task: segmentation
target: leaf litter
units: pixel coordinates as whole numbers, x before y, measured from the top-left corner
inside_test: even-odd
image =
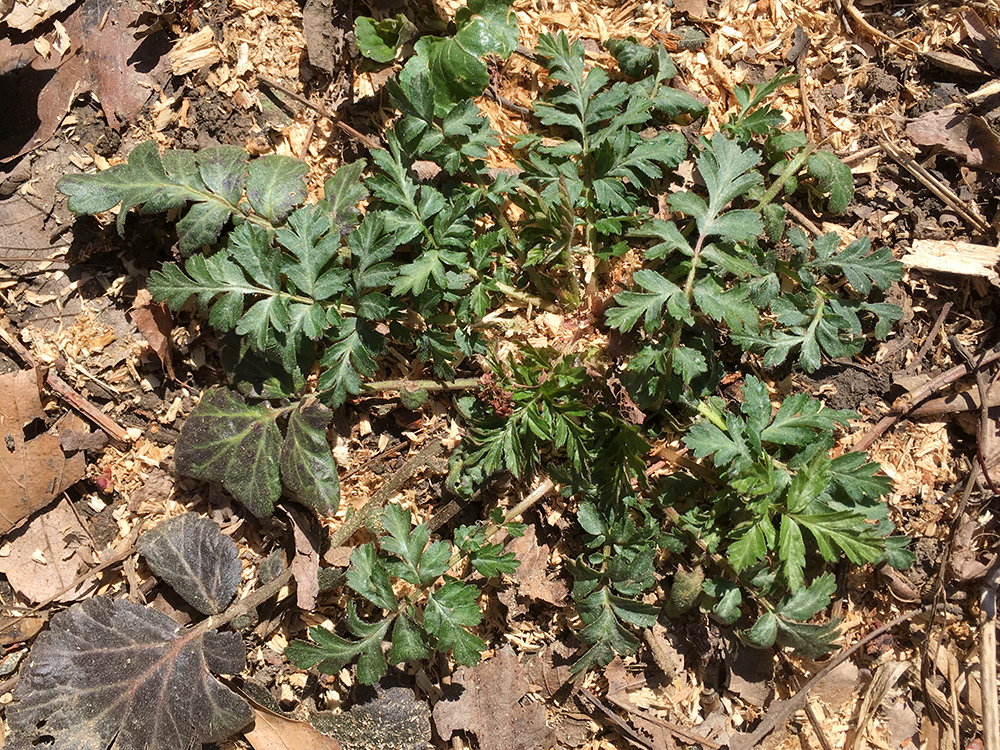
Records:
[[[700,61],[692,54],[684,53],[690,61],[695,79],[693,84],[698,91],[707,92],[714,108],[724,107],[727,100],[726,87],[731,85],[735,77],[745,74],[746,68],[718,69],[718,65],[712,65],[725,57],[733,47],[745,42],[754,46],[756,51],[766,47],[767,25],[779,19],[754,19],[763,21],[761,29],[743,28],[733,17],[733,8],[725,9],[720,17],[731,23],[736,34],[732,36],[730,30],[716,36]],[[930,492],[926,481],[914,481],[914,477],[920,478],[919,469],[912,468],[913,463],[929,462],[934,465],[939,453],[920,455],[924,445],[920,439],[909,445],[889,444],[884,452],[886,465],[891,469],[899,465],[901,480],[923,488],[930,497],[932,505],[941,493],[934,494],[935,479],[930,479]],[[540,22],[548,24],[561,24],[598,38],[606,29],[605,15],[598,9],[586,8],[589,12],[580,18],[567,11],[554,8],[539,15]],[[857,125],[838,112],[827,110],[827,125],[834,140],[843,144],[858,136]],[[920,519],[929,535],[933,535],[935,521],[926,519],[941,516],[945,510],[942,504],[927,509],[926,518]],[[943,23],[927,24],[930,45],[941,43]],[[824,10],[808,8],[813,23],[824,23],[831,20]],[[850,77],[846,89],[854,88],[855,93],[865,93],[861,77]],[[298,137],[294,128],[281,134],[283,147]],[[931,285],[919,278],[913,287],[923,292]],[[876,199],[875,214],[881,221],[889,212],[879,207]],[[791,10],[779,7],[774,12],[787,18]],[[926,302],[933,309],[940,309],[932,295]],[[946,361],[947,354],[938,350],[934,355],[940,361]],[[497,112],[497,119],[510,121],[509,113]],[[796,108],[790,107],[794,118],[800,117]],[[812,668],[807,664],[796,665],[805,671]],[[521,95],[519,91],[508,91],[516,97]],[[593,57],[598,60],[601,54],[599,50]],[[817,79],[813,76],[809,83],[815,84]],[[668,22],[666,29],[672,28]]]

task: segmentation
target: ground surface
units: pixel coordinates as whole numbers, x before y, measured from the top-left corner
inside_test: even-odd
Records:
[[[85,0],[91,13],[105,9],[112,41],[93,33],[83,51],[60,67],[63,34],[75,40],[89,22],[72,9],[0,43],[0,98],[17,95],[17,114],[0,131],[0,277],[5,345],[0,346],[0,371],[13,374],[33,364],[62,378],[45,382],[35,436],[56,429],[69,456],[61,476],[85,478],[65,484],[0,546],[0,602],[11,618],[42,601],[47,605],[6,632],[1,703],[9,702],[17,664],[48,617],[69,602],[97,594],[127,595],[175,611],[149,573],[131,557],[65,592],[78,573],[128,551],[138,528],[191,509],[213,519],[238,543],[246,580],[289,531],[290,520],[254,520],[219,490],[172,474],[173,442],[202,390],[225,380],[215,335],[190,315],[151,323],[144,278],[171,255],[175,237],[158,217],[132,217],[124,240],[104,221],[72,218],[54,184],[62,174],[115,164],[150,136],[171,149],[227,144],[305,158],[314,193],[338,164],[365,155],[365,145],[344,135],[321,111],[334,111],[349,126],[377,137],[392,110],[381,90],[386,76],[360,73],[350,34],[352,14],[406,12],[425,25],[443,24],[455,13],[452,5],[313,3],[279,0],[185,3],[152,9]],[[1000,98],[989,81],[1000,71],[997,6],[882,3],[677,0],[673,3],[516,0],[522,43],[530,47],[539,31],[562,31],[585,40],[590,64],[611,64],[599,42],[615,35],[678,41],[703,31],[704,43],[675,53],[681,84],[711,106],[704,132],[714,131],[732,105],[736,84],[765,81],[789,63],[803,78],[776,97],[791,122],[852,165],[857,195],[843,217],[822,216],[801,205],[798,220],[890,248],[902,259],[922,242],[945,253],[937,267],[919,258],[893,293],[906,314],[889,339],[852,362],[834,362],[808,377],[785,373],[777,392],[804,390],[863,415],[847,442],[865,441],[898,397],[964,362],[949,335],[976,358],[996,346],[1000,301],[994,220],[999,207],[1000,142],[995,134]],[[810,708],[781,718],[771,746],[968,747],[982,730],[978,603],[985,575],[996,559],[996,495],[981,482],[964,491],[984,436],[996,431],[998,414],[934,403],[875,437],[869,453],[895,482],[889,505],[918,557],[910,572],[843,568],[837,597],[846,646],[900,614],[936,603],[942,613],[933,623],[918,616],[862,648],[810,693]],[[702,738],[708,748],[780,711],[775,701],[792,695],[824,665],[740,648],[732,632],[696,618],[656,626],[638,655],[587,677],[578,690],[567,690],[567,662],[577,649],[562,606],[568,582],[545,577],[545,566],[567,553],[563,505],[550,498],[528,517],[529,540],[515,550],[541,572],[529,594],[507,579],[484,598],[488,670],[457,674],[445,658],[392,677],[430,709],[459,683],[487,690],[492,702],[455,721],[455,739],[446,744],[439,725],[430,742],[438,747],[675,747]],[[409,412],[390,397],[351,400],[337,417],[335,451],[345,499],[332,529],[432,438],[454,447],[461,430],[446,398]],[[250,649],[245,679],[284,710],[351,708],[370,699],[346,669],[333,678],[295,669],[281,656],[285,645],[311,625],[340,621],[343,601],[327,598],[310,614],[279,603],[245,636]],[[427,519],[444,505],[443,465],[438,458],[402,488],[400,501]],[[495,71],[496,92],[515,105],[529,105],[539,86],[533,64],[516,56]],[[487,100],[482,105],[504,137],[526,131],[526,120],[515,108]],[[145,9],[159,18],[161,29],[133,44],[127,23]],[[463,731],[492,711],[512,716],[507,730]],[[933,399],[976,390],[972,375],[933,389]],[[967,118],[959,129],[918,117],[946,107]],[[285,746],[259,736],[219,743],[261,749]],[[962,266],[970,251],[949,241],[979,244],[986,260]],[[532,487],[501,485],[495,490],[507,503]],[[419,375],[403,360],[385,377]],[[28,63],[38,80],[9,82]],[[543,724],[526,715],[536,705],[546,706]],[[170,349],[173,377],[156,355]],[[198,36],[197,47],[163,51]],[[263,80],[297,92],[311,107]],[[861,716],[866,697],[877,711]]]

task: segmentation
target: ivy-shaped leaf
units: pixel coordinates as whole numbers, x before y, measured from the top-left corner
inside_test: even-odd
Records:
[[[279,466],[282,438],[276,423],[277,413],[263,406],[248,405],[241,395],[227,389],[215,388],[206,392],[185,423],[176,444],[175,459],[178,473],[219,484],[257,517],[270,516],[281,493]]]

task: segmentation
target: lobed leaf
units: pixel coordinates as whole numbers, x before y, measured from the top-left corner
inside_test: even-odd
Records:
[[[252,161],[249,167],[249,176],[246,186],[246,197],[254,211],[274,224],[282,223],[294,208],[306,201],[307,193],[304,178],[309,169],[305,163],[291,157],[275,154],[271,154]]]
[[[277,413],[263,406],[248,405],[240,394],[223,388],[213,388],[206,392],[185,423],[176,444],[175,459],[178,474],[219,484],[257,517],[270,516],[281,493],[279,462],[282,439],[276,423]]]
[[[282,444],[279,465],[284,487],[300,502],[312,508],[322,515],[332,515],[338,510],[340,499],[340,487],[337,469],[326,434],[332,417],[332,412],[314,398],[308,398],[301,401],[289,415],[285,438]]]

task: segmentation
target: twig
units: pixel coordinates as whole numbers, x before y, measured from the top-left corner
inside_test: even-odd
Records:
[[[363,526],[369,524],[376,519],[378,513],[389,499],[418,471],[442,451],[443,446],[440,440],[433,440],[401,466],[358,511],[348,518],[340,528],[330,536],[330,548],[340,547],[357,531]]]
[[[531,117],[534,113],[531,109],[518,104],[502,96],[494,85],[490,85],[485,89],[485,94],[506,109],[507,109],[523,118]]]
[[[823,233],[822,229],[820,228],[807,217],[787,202],[782,205],[782,207],[807,229],[817,237],[821,236]]]
[[[414,380],[400,379],[362,383],[361,390],[368,392],[401,391],[415,392],[419,390],[432,391],[468,390],[478,386],[482,383],[479,378],[463,378],[452,381]]]
[[[851,450],[858,451],[865,451],[890,427],[913,410],[917,406],[939,390],[955,382],[966,375],[970,371],[966,363],[954,367],[898,400],[893,407],[893,411],[868,431]],[[983,354],[979,361],[979,367],[1000,359],[1000,347],[996,347]]]
[[[231,621],[236,618],[249,613],[275,595],[286,585],[293,583],[291,566],[287,566],[280,574],[270,581],[235,603],[221,613],[210,617],[191,628],[185,635],[185,639],[194,639]]]
[[[887,141],[880,141],[880,145],[884,152],[900,165],[909,172],[935,195],[947,204],[977,230],[983,233],[989,232],[990,228],[989,223],[975,212],[975,204],[968,204],[973,210],[968,209],[965,203],[960,200],[948,186],[943,183],[922,166]]]
[[[990,476],[988,467],[984,455],[989,452],[987,449],[991,432],[989,428],[990,423],[989,412],[989,385],[980,364],[975,361],[972,356],[955,336],[949,336],[949,341],[956,351],[965,359],[968,366],[974,372],[980,400],[980,416],[976,432],[976,454],[979,466],[985,481],[994,494],[1000,494],[1000,490],[995,486]]]
[[[336,113],[332,112],[321,105],[312,102],[296,92],[278,83],[258,74],[257,81],[274,90],[286,95],[301,104],[313,110],[325,118],[330,120],[347,135],[357,140],[370,149],[377,149],[382,148],[381,143],[376,139],[364,134],[343,122]]]
[[[823,749],[824,750],[833,750],[832,746],[827,738],[815,711],[812,706],[807,700],[804,705],[804,709],[808,719]]]
[[[928,611],[929,607],[923,607],[903,614],[870,633],[849,648],[844,650],[829,662],[825,668],[812,678],[790,699],[783,701],[774,701],[756,729],[752,733],[735,735],[730,741],[729,750],[751,750],[759,745],[776,727],[784,725],[796,712],[804,707],[810,690],[819,682],[871,640],[924,612]]]
[[[119,425],[76,391],[50,368],[46,375],[46,381],[50,388],[78,411],[102,429],[114,440],[121,443],[129,442],[128,433]],[[35,368],[39,366],[37,358],[0,322],[0,338],[30,367]]]
[[[630,739],[637,744],[652,750],[656,750],[653,744],[640,735],[605,705],[595,696],[586,689],[581,688],[580,691],[588,701],[600,710]]]
[[[981,628],[980,651],[981,683],[984,750],[1000,750],[1000,711],[998,707],[996,630],[997,589],[1000,584],[1000,554],[984,580],[980,604],[980,620]]]
[[[953,305],[953,301],[948,300],[943,306],[927,337],[921,346],[913,361],[908,365],[904,371],[907,375],[912,374],[926,356]]]

